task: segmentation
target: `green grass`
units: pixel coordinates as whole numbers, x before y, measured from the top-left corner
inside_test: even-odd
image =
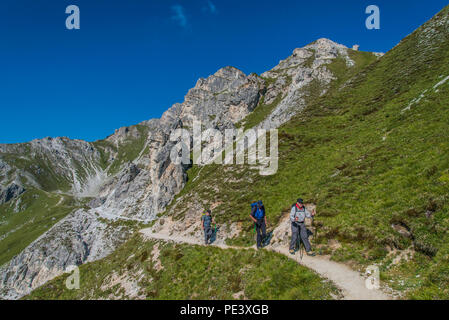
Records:
[[[24,299],[68,299],[129,298],[120,284],[113,286],[107,286],[111,275],[127,276],[133,279],[138,279],[139,295],[152,300],[181,299],[200,299],[209,300],[242,298],[255,299],[276,299],[300,300],[311,299],[315,300],[332,299],[331,294],[338,297],[338,290],[330,283],[323,280],[319,276],[282,255],[266,251],[240,250],[231,249],[224,250],[213,247],[206,247],[186,245],[178,245],[162,242],[145,241],[137,235],[105,259],[80,266],[80,290],[68,290],[65,286],[65,281],[68,275],[63,275],[35,290]],[[163,269],[156,270],[157,259],[153,259],[153,251],[156,243],[160,251],[159,258]],[[240,292],[242,296],[232,296]]]
[[[253,244],[252,225],[248,218],[250,201],[263,199],[272,226],[299,196],[318,205],[317,223],[321,226],[317,240],[324,251],[332,253],[333,259],[351,264],[360,269],[375,262],[381,266],[381,277],[392,280],[389,284],[405,291],[411,298],[449,298],[447,282],[449,210],[449,111],[447,103],[449,99],[449,84],[442,85],[436,93],[432,87],[449,73],[449,32],[439,26],[433,36],[426,36],[430,43],[424,47],[420,31],[409,36],[379,61],[363,53],[351,52],[365,67],[356,74],[347,73],[341,61],[337,61],[329,68],[343,76],[326,95],[319,97],[315,94],[304,111],[279,129],[279,170],[275,176],[263,177],[245,166],[224,167],[212,166],[202,169],[191,194],[206,207],[215,202],[223,203],[214,210],[216,219],[222,223],[240,222],[243,232],[229,243],[242,245]],[[417,253],[412,260],[393,266],[387,252],[392,249],[403,250],[411,247]],[[402,225],[411,231],[411,238],[403,237],[391,227],[394,223]],[[428,90],[424,98],[408,112],[401,112],[413,99],[418,97],[424,90]],[[339,241],[343,248],[333,251],[327,246],[330,239]],[[446,16],[449,11],[446,7],[438,17]],[[185,207],[187,203],[179,203],[178,207]],[[432,214],[427,219],[425,212]],[[212,185],[220,190],[214,191]]]
[[[75,209],[77,205],[71,196],[51,194],[37,189],[31,189],[22,194],[17,200],[9,202],[0,206],[1,217],[0,234],[0,265],[5,263],[18,254],[42,234],[53,226],[57,222]],[[18,208],[25,208],[17,212],[13,211],[18,201]]]
[[[339,89],[344,83],[352,78],[369,65],[375,62],[378,58],[373,54],[369,52],[356,51],[349,49],[348,52],[349,58],[355,62],[355,66],[351,67],[348,67],[344,58],[338,57],[331,63],[327,67],[332,73],[336,79],[332,82],[331,86],[330,91]]]
[[[28,153],[22,154],[21,152],[28,150],[28,148],[20,150],[20,153],[14,153],[1,154],[2,159],[8,163],[10,163],[13,168],[29,172],[37,181],[42,189],[49,192],[59,190],[67,192],[71,187],[71,181],[57,173],[51,163],[47,158],[37,155],[33,157]]]

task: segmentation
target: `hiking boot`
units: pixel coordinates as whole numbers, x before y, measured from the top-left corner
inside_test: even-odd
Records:
[[[295,255],[295,250],[289,250],[289,251],[291,255]]]
[[[312,251],[308,252],[307,251],[307,255],[313,257],[317,255]]]

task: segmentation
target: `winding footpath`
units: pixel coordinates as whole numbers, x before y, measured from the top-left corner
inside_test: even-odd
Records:
[[[302,265],[313,270],[321,276],[333,282],[341,291],[344,300],[389,300],[393,298],[382,291],[375,289],[371,290],[366,287],[365,282],[365,278],[358,273],[347,266],[321,257],[309,257],[305,254],[301,259],[298,253],[293,256],[288,252],[288,248],[281,247],[275,248],[268,245],[264,250],[270,250],[284,255]],[[151,228],[139,231],[148,239],[153,239],[179,243],[205,246],[202,242],[197,239],[181,236],[171,235],[164,233],[154,233]],[[254,247],[249,248],[230,246],[222,244],[211,244],[214,246],[223,249],[254,250]]]

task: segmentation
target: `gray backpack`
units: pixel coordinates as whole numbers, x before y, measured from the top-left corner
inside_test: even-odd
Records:
[[[306,211],[305,206],[301,211],[296,205],[295,203],[292,207],[296,208],[295,209],[295,213],[298,217],[298,221],[296,222],[301,223],[303,223],[305,220],[306,216],[305,209]]]

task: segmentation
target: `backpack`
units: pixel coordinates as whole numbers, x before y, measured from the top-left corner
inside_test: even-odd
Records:
[[[205,213],[202,217],[202,221],[204,221],[205,228],[206,227],[210,227],[212,223],[212,217],[211,215],[207,216]]]
[[[263,219],[265,214],[263,205],[260,209],[258,206],[258,202],[254,202],[256,203],[251,204],[251,213],[252,213],[254,218],[258,220]]]
[[[298,217],[298,222],[301,223],[305,221],[306,216],[305,209],[306,211],[305,207],[300,211],[301,210],[297,207],[296,203],[292,205],[292,209],[294,206],[295,210],[295,214],[299,212],[300,212],[300,213]]]

